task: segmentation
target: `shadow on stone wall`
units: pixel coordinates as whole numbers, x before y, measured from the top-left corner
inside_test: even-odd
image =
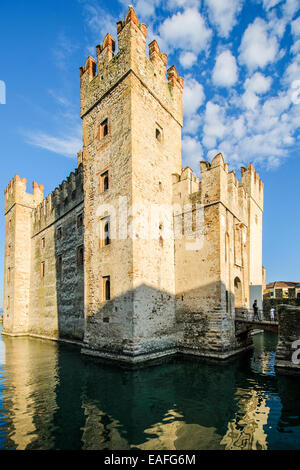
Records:
[[[83,250],[82,253],[82,264],[80,259],[81,255],[79,251],[84,246],[84,233],[83,218],[84,214],[83,199],[83,169],[81,164],[78,169],[64,182],[60,185],[54,207],[56,223],[54,233],[55,259],[54,275],[55,275],[57,311],[58,319],[58,337],[61,339],[66,339],[78,341],[82,341],[84,336],[84,277]],[[82,216],[82,223],[79,221]]]
[[[252,344],[250,331],[235,332],[235,315],[234,310],[226,312],[226,292],[225,287],[220,281],[183,292],[176,296],[164,291],[142,284],[135,289],[116,297],[109,301],[103,302],[100,309],[87,317],[83,352],[104,357],[120,359],[138,357],[143,361],[143,356],[159,355],[172,354],[177,351],[189,354],[203,354],[222,359],[236,350]]]

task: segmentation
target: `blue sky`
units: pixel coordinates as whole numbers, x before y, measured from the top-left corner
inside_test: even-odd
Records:
[[[168,66],[175,64],[181,76],[185,78],[184,101],[183,162],[199,173],[199,160],[210,159],[220,150],[233,169],[253,162],[265,184],[264,245],[263,262],[267,268],[267,280],[300,280],[299,234],[300,230],[299,206],[300,144],[300,0],[153,0],[149,2],[139,0],[132,1],[140,20],[148,25],[148,43],[156,38],[162,51],[168,54]],[[89,54],[95,56],[95,46],[102,42],[108,31],[116,38],[116,22],[125,17],[128,1],[73,0],[15,0],[15,2],[0,2],[0,80],[6,84],[6,104],[0,104],[1,165],[0,186],[2,192],[15,173],[28,178],[29,190],[33,180],[45,185],[45,195],[53,190],[76,166],[76,154],[81,148],[81,121],[79,115],[79,69]],[[4,239],[4,216],[0,228],[0,285],[2,288]],[[0,209],[3,215],[3,196],[0,200]]]

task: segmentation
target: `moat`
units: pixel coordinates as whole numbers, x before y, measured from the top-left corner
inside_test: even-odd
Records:
[[[267,449],[272,450],[300,448],[300,377],[275,375],[274,364],[277,335],[265,332],[254,337],[255,349],[227,364],[214,364],[178,358],[166,361],[160,364],[131,370],[97,362],[81,355],[77,348],[52,342],[30,338],[0,337],[0,449],[110,449],[170,449]]]

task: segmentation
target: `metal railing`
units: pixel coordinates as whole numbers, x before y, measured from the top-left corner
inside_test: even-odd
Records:
[[[274,316],[274,320],[272,320],[270,312],[264,312],[263,310],[259,310],[257,315],[254,314],[254,310],[250,309],[236,308],[235,311],[235,319],[238,320],[245,320],[251,322],[255,322],[255,323],[260,321],[269,322],[278,322],[278,315],[276,311],[275,310]]]

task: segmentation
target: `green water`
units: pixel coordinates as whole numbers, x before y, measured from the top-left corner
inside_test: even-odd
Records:
[[[81,355],[77,348],[36,339],[0,337],[0,449],[132,449],[240,449],[300,449],[300,377],[276,376],[274,369],[274,360],[277,337],[270,332],[255,336],[255,349],[229,364],[209,364],[193,360],[176,359],[154,366],[130,370],[102,364]]]

